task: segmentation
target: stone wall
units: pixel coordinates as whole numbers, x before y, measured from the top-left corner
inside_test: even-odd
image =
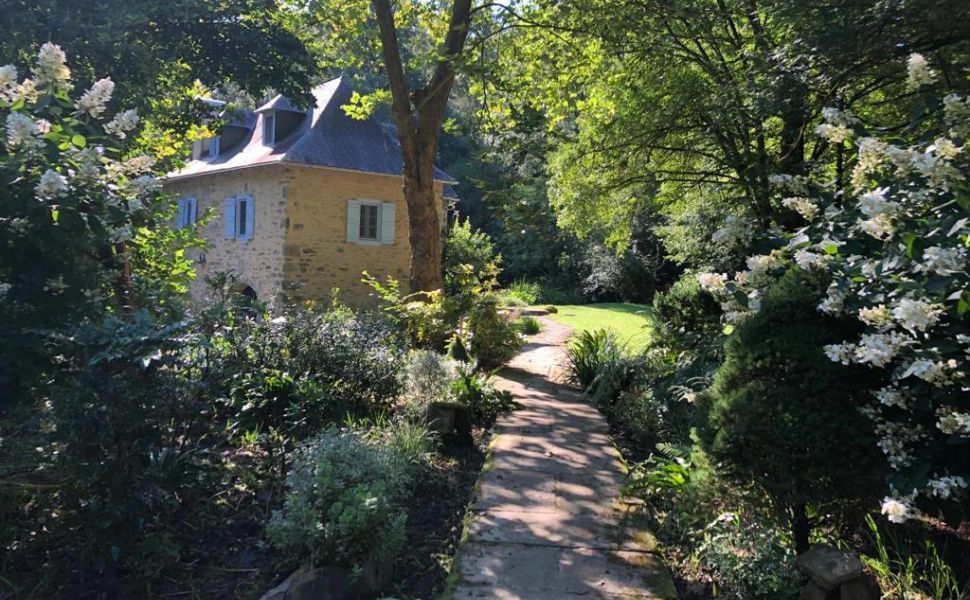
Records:
[[[276,165],[202,176],[166,184],[165,189],[177,197],[196,197],[200,220],[207,210],[213,212],[201,233],[207,241],[204,262],[196,262],[197,277],[190,290],[191,296],[197,301],[206,297],[209,291],[205,283],[205,276],[223,271],[231,271],[240,276],[239,283],[253,288],[259,300],[270,302],[275,300],[283,284],[283,245],[286,221],[284,212],[285,200],[283,196],[285,169]],[[224,240],[224,199],[239,194],[252,194],[255,208],[252,240]]]
[[[197,279],[191,287],[191,296],[197,300],[204,299],[208,291],[204,282],[206,275],[230,270],[240,275],[239,283],[252,287],[261,301],[275,302],[283,288],[298,298],[325,300],[338,288],[340,301],[353,305],[372,304],[371,289],[361,282],[362,271],[366,271],[382,280],[388,275],[398,279],[406,291],[409,271],[409,250],[406,206],[400,177],[291,165],[273,165],[204,176],[168,183],[166,189],[177,197],[190,196],[197,198],[199,217],[211,208],[215,212],[201,233],[208,243],[204,262],[197,262]],[[361,244],[346,241],[348,201],[356,199],[379,200],[396,204],[395,239],[393,244]],[[252,194],[255,204],[254,234],[252,240],[224,240],[223,200],[227,197],[245,193]],[[437,183],[436,194],[444,224],[442,185]]]
[[[284,280],[302,284],[296,295],[303,298],[328,299],[333,289],[340,288],[339,298],[348,304],[362,305],[371,303],[371,289],[360,281],[364,270],[382,280],[388,275],[398,279],[406,291],[409,272],[409,251],[406,203],[403,194],[402,179],[397,177],[310,167],[290,166],[286,168],[285,187],[287,226],[284,247]],[[396,204],[394,244],[362,244],[347,241],[347,219],[348,201],[357,199],[378,200]],[[440,183],[435,186],[443,223],[444,209],[441,199],[442,187]]]

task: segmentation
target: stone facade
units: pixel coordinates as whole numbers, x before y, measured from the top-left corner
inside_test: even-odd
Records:
[[[261,301],[275,302],[283,290],[297,298],[325,300],[338,288],[340,300],[351,305],[365,305],[371,303],[370,288],[360,281],[363,270],[382,280],[388,276],[398,279],[406,291],[410,258],[406,207],[401,177],[328,168],[277,163],[171,181],[165,188],[176,197],[196,197],[199,219],[211,209],[212,213],[201,232],[207,243],[203,261],[196,261],[197,278],[191,289],[191,296],[199,302],[207,295],[206,276],[230,270],[238,275],[240,285],[252,287]],[[395,203],[395,235],[393,244],[347,242],[348,201],[359,199]],[[239,194],[252,194],[255,208],[252,240],[224,239],[223,199]],[[444,224],[444,205],[441,183],[436,183],[439,210]]]

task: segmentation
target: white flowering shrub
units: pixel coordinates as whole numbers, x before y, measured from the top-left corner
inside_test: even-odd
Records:
[[[766,255],[749,257],[746,270],[733,275],[705,273],[698,277],[699,284],[721,300],[729,324],[758,309],[762,290],[785,268],[793,264],[802,269],[828,272],[833,280],[818,311],[858,319],[865,327],[859,337],[823,348],[830,360],[847,365],[865,365],[881,375],[863,412],[871,420],[892,474],[882,509],[891,521],[901,522],[923,511],[958,521],[970,505],[970,329],[967,318],[970,307],[970,276],[966,267],[970,239],[970,152],[963,147],[970,135],[970,98],[950,94],[940,100],[925,88],[935,81],[935,74],[921,55],[913,55],[908,62],[908,83],[922,98],[926,105],[908,131],[910,142],[871,135],[852,113],[829,109],[816,133],[838,147],[850,144],[855,152],[847,180],[837,190],[805,178],[780,177],[775,180],[780,189],[796,194],[782,200],[782,205],[798,213],[808,225],[786,236],[787,244]]]
[[[132,240],[158,229],[169,213],[152,170],[156,160],[151,156],[127,154],[126,147],[140,122],[135,110],[115,110],[110,103],[115,84],[109,79],[100,79],[87,90],[75,94],[65,53],[55,44],[48,43],[41,47],[27,77],[13,65],[0,66],[0,237],[0,309],[5,315],[0,333],[0,387],[25,388],[33,371],[27,363],[37,359],[37,330],[64,326],[108,307],[118,308],[139,303],[134,293],[139,266],[128,259]],[[182,260],[185,256],[169,257],[157,251],[152,261]]]

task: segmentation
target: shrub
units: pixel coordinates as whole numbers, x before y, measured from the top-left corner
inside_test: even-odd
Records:
[[[401,468],[401,461],[389,450],[365,439],[358,432],[329,429],[300,447],[294,454],[292,467],[287,477],[287,491],[282,511],[275,511],[267,527],[267,533],[271,542],[295,558],[308,560],[315,565],[330,564],[353,568],[364,568],[393,558],[403,545],[406,514],[405,502],[410,484],[409,472]]]
[[[345,414],[364,415],[385,411],[397,399],[402,388],[401,367],[404,357],[404,349],[389,322],[374,315],[338,308],[325,311],[309,310],[300,312],[290,311],[284,316],[272,320],[256,319],[239,324],[226,340],[232,345],[227,369],[231,372],[228,395],[234,430],[238,432],[273,429],[300,438],[338,420]]]
[[[615,331],[608,329],[600,329],[592,331],[581,331],[567,347],[567,356],[570,382],[578,385],[599,404],[611,405],[621,392],[631,387],[636,378],[639,365],[636,360],[626,357],[624,345],[619,342]]]
[[[713,358],[719,355],[723,338],[720,321],[721,309],[717,301],[709,294],[702,289],[693,274],[688,274],[677,280],[668,290],[655,294],[652,303],[654,315],[654,344],[668,348],[676,354],[685,353]]]
[[[513,322],[513,326],[521,333],[525,335],[535,335],[541,332],[542,328],[541,322],[534,317],[529,316],[525,316]]]
[[[857,408],[867,401],[871,374],[862,368],[848,377],[844,369],[825,358],[821,346],[849,335],[858,325],[833,319],[814,310],[827,282],[820,276],[792,269],[766,292],[760,311],[741,324],[726,344],[724,364],[717,370],[710,392],[700,397],[707,418],[700,430],[702,444],[712,457],[723,465],[728,476],[740,482],[754,481],[766,491],[783,513],[793,513],[792,534],[799,552],[808,548],[809,527],[807,506],[825,511],[826,504],[850,507],[875,498],[886,465],[874,447],[872,426]]]
[[[495,300],[487,296],[477,298],[467,316],[465,325],[468,338],[468,350],[475,360],[479,369],[490,370],[500,366],[513,357],[523,345],[523,340],[505,315],[499,313]]]
[[[477,424],[484,425],[493,422],[498,415],[514,407],[511,394],[506,391],[496,389],[490,376],[479,373],[469,368],[465,365],[460,365],[457,371],[456,376],[451,385],[451,398],[455,401],[468,406],[472,421]]]
[[[518,299],[526,305],[535,305],[542,300],[542,290],[539,284],[522,280],[517,280],[510,284],[506,290],[507,294]]]
[[[443,262],[446,296],[466,294],[471,286],[487,291],[498,285],[496,278],[500,270],[501,256],[495,254],[493,243],[489,235],[483,232],[473,230],[469,220],[462,221],[458,219],[451,227],[445,241]]]
[[[409,356],[408,362],[405,368],[406,388],[408,396],[423,405],[433,401],[444,399],[449,392],[450,386],[457,374],[458,361],[429,350],[413,350]]]

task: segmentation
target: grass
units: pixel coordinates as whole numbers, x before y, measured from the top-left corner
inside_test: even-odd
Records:
[[[619,339],[632,351],[638,351],[645,348],[650,338],[650,328],[651,319],[649,306],[629,303],[604,303],[584,305],[560,305],[556,307],[559,312],[548,315],[554,320],[572,328],[574,333],[609,328],[616,331]]]

